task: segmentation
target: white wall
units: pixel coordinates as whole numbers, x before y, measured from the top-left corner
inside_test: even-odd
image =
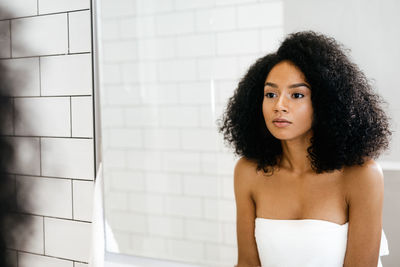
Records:
[[[106,216],[114,232],[122,253],[200,263],[206,266],[232,266],[237,263],[236,230],[236,212],[234,199],[232,174],[236,160],[231,150],[226,148],[216,128],[216,122],[237,84],[238,80],[255,59],[275,49],[279,39],[283,36],[282,1],[260,1],[256,0],[226,1],[219,0],[197,1],[148,0],[128,1],[103,0],[100,32],[102,49],[101,58],[102,78],[101,105],[104,165]]]
[[[16,112],[10,111],[10,129],[5,133],[12,142],[16,150],[16,164],[10,167],[10,172],[17,183],[16,200],[22,214],[32,217],[31,227],[19,235],[20,241],[10,251],[16,266],[23,267],[81,267],[86,266],[89,259],[91,224],[92,192],[94,176],[94,165],[92,79],[91,36],[91,13],[89,0],[1,0],[0,25],[2,29],[0,45],[0,59],[11,71],[11,79],[14,84],[10,93],[14,99],[14,108]],[[31,205],[24,205],[28,201]]]

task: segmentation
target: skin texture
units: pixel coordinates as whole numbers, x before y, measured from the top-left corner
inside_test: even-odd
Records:
[[[269,131],[273,136],[281,141],[283,155],[281,164],[290,168],[295,172],[304,172],[304,170],[310,170],[310,163],[307,157],[307,149],[310,145],[310,139],[312,135],[312,131],[313,109],[311,99],[311,87],[305,79],[304,75],[299,68],[289,61],[282,61],[273,67],[266,79],[264,90],[264,98],[262,106],[263,114],[266,125]],[[274,125],[272,121],[277,118],[283,118],[291,122],[289,126],[280,128]]]
[[[333,172],[318,174],[313,171],[307,152],[312,135],[313,109],[311,98],[311,86],[306,80],[304,75],[298,67],[289,61],[281,61],[272,68],[265,81],[264,94],[262,105],[262,112],[267,128],[274,137],[280,140],[282,147],[282,157],[275,172],[266,179],[262,172],[257,170],[257,162],[244,157],[239,159],[234,170],[234,187],[237,211],[238,267],[251,266],[261,266],[259,259],[254,233],[255,217],[278,219],[318,219],[333,222],[341,225],[349,221],[347,249],[344,263],[344,267],[365,266],[377,266],[382,225],[383,191],[383,176],[382,171],[378,164],[372,159],[366,159],[363,165],[347,166]],[[271,121],[278,117],[282,117],[292,122],[288,127],[278,128]]]

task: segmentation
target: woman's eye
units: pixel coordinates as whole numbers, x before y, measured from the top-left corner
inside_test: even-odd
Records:
[[[265,96],[269,98],[272,98],[274,94],[275,93],[266,93]]]
[[[303,94],[299,93],[295,93],[292,95],[296,97],[294,98],[302,98],[305,96]]]

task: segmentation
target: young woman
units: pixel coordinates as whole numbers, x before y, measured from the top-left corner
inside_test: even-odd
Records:
[[[292,33],[282,43],[278,50],[257,60],[240,81],[234,95],[230,98],[219,127],[226,141],[233,146],[237,155],[241,156],[234,169],[234,186],[237,214],[238,267],[259,266],[297,267],[382,266],[378,256],[388,254],[387,240],[382,228],[382,216],[384,185],[382,170],[375,160],[388,146],[391,133],[387,116],[381,106],[383,100],[373,92],[372,87],[360,69],[347,57],[342,48],[334,39],[312,31]]]

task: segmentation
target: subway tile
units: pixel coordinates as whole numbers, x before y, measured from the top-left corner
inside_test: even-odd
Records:
[[[218,153],[214,152],[208,153],[210,152],[203,152],[205,153],[201,153],[201,165],[203,169],[203,171],[207,172],[207,170],[212,170],[212,173],[226,175],[233,175],[234,166],[238,159],[237,159],[235,155],[234,155],[229,152],[222,153],[220,152]]]
[[[183,81],[192,81],[196,79],[196,61],[193,59],[174,59],[176,60],[161,61],[157,63],[157,69],[160,82]]]
[[[198,107],[192,106],[160,106],[159,109],[159,116],[158,114],[159,125],[165,126],[178,127],[197,127],[199,124],[199,111]]]
[[[68,178],[83,179],[88,179],[93,180],[94,176],[94,164],[93,139],[81,139],[59,138],[42,138],[41,144],[42,174],[46,176],[64,177]]]
[[[222,230],[224,242],[226,244],[233,245],[237,245],[237,236],[236,227],[236,223],[224,223],[223,229]]]
[[[178,240],[174,239],[169,239],[167,242],[167,246],[168,254],[171,258],[194,262],[195,261],[202,261],[204,256],[204,246],[203,241]]]
[[[12,47],[12,53],[13,57],[61,54],[68,54],[67,25],[67,14],[55,14],[57,15],[40,16],[18,19],[12,20],[11,25]]]
[[[0,58],[7,58],[11,57],[11,50],[10,29],[10,21],[6,20],[4,21],[0,21]]]
[[[166,35],[172,35],[190,33],[194,31],[194,17],[193,12],[176,12],[172,13],[166,14],[161,14],[156,17],[156,33],[161,36]]]
[[[75,10],[88,9],[90,8],[90,0],[38,0],[39,12],[39,14],[53,13],[60,12],[71,11]]]
[[[74,260],[76,261],[89,262],[89,257],[91,241],[91,230],[92,224],[90,223],[44,217],[45,241],[45,247],[46,255]]]
[[[172,83],[168,83],[160,84],[162,83],[159,83],[155,84],[150,84],[142,87],[146,89],[147,90],[142,90],[141,99],[142,103],[145,104],[177,104],[179,101],[179,96],[178,87],[176,84]]]
[[[1,20],[5,19],[16,18],[20,17],[36,15],[37,13],[37,0],[3,0],[1,1],[2,7],[6,7],[6,11],[2,9],[0,12],[0,18]]]
[[[236,220],[236,209],[235,202],[234,200],[216,199],[209,198],[205,198],[204,201],[204,217],[207,219],[214,220],[218,220],[224,222],[230,222],[234,223]]]
[[[272,27],[274,28],[270,28],[262,29],[260,33],[261,37],[261,52],[264,54],[273,52],[277,50],[279,46],[279,44],[283,41],[284,35],[284,28],[282,27]]]
[[[134,127],[143,126],[158,126],[160,123],[159,113],[158,108],[157,108],[153,106],[137,106],[139,107],[131,108],[127,108],[125,111],[125,116],[126,122],[125,122],[128,127],[131,126],[136,126]]]
[[[255,51],[259,51],[260,42],[259,39],[259,35],[258,31],[254,30],[246,30],[248,31],[243,31],[227,32],[217,33],[216,44],[217,42],[217,55],[230,55],[245,54],[254,53]]]
[[[214,106],[202,106],[200,109],[200,126],[210,128],[210,127],[215,128],[217,125],[217,119],[219,119],[222,115],[222,113],[226,107],[226,105],[217,104]],[[219,146],[220,148],[223,144]]]
[[[73,180],[73,209],[74,219],[78,220],[87,221],[92,221],[93,196],[93,191],[94,183],[91,181],[81,181]]]
[[[91,95],[90,97],[71,97],[71,101],[72,123],[72,137],[93,137],[93,103]]]
[[[141,148],[143,143],[142,130],[140,129],[128,129],[124,128],[118,129],[119,128],[109,129],[110,136],[109,134],[109,147],[112,148],[122,148],[120,149],[129,148]]]
[[[4,221],[5,229],[14,229],[11,231],[5,231],[5,239],[8,245],[8,248],[28,252],[42,254],[44,253],[43,217],[39,216],[29,215],[15,213],[7,216]]]
[[[200,171],[201,167],[200,162],[200,153],[195,152],[176,151],[178,152],[164,152],[163,155],[161,165],[162,163],[162,169],[165,171],[189,172],[191,173]]]
[[[215,0],[194,0],[190,1],[180,0],[175,0],[175,9],[178,10],[194,9],[205,8],[214,7],[215,3]]]
[[[220,243],[223,241],[223,224],[213,221],[204,221],[196,219],[186,219],[184,225],[185,233],[184,238],[190,240],[207,241],[211,242]]]
[[[18,115],[15,121],[15,134],[20,135],[47,136],[70,136],[70,102],[68,97],[41,97],[37,98],[17,98],[14,100],[15,109]]]
[[[7,207],[7,209],[10,208],[10,210],[17,210],[16,207],[16,196],[15,175],[7,174],[2,174],[1,176],[2,182],[2,186],[0,189],[0,193],[2,197],[3,201],[3,207]]]
[[[196,31],[208,33],[216,31],[220,31],[231,30],[236,29],[236,18],[235,7],[218,7],[210,9],[201,9],[195,11],[195,25]]]
[[[17,202],[19,209],[24,212],[47,216],[67,218],[72,219],[72,197],[71,180],[41,177],[20,176],[16,176],[17,190]]]
[[[138,48],[138,54],[140,59],[145,60],[151,59],[155,60],[170,59],[174,58],[179,51],[177,51],[177,44],[176,38],[170,37],[163,38],[142,38],[137,40]],[[198,49],[194,45],[191,49]],[[187,53],[190,53],[187,47],[186,48]],[[183,45],[183,43],[180,44]]]
[[[237,11],[237,18],[238,28],[258,28],[276,26],[283,26],[283,15],[284,7],[282,1],[271,1],[273,2],[263,3],[259,4],[238,6]]]
[[[192,34],[194,35],[183,36],[177,38],[177,57],[193,57],[210,56],[215,55],[215,38],[213,34]]]
[[[125,85],[107,85],[103,87],[104,91],[104,101],[109,105],[122,107],[123,106],[129,106],[141,103],[142,91],[138,85],[123,84]]]
[[[162,258],[160,257],[167,258],[169,257],[166,253],[166,238],[162,237],[150,236],[144,236],[140,234],[130,235],[130,248],[137,253],[140,253],[140,255],[145,255],[150,252],[149,257],[152,257],[156,252],[157,257]],[[132,252],[129,253],[132,254]]]
[[[178,196],[165,196],[165,209],[166,209],[165,213],[169,215],[176,215],[191,218],[198,218],[202,217],[203,207],[202,200],[200,197]]]
[[[103,160],[104,165],[104,169],[123,168],[127,165],[126,164],[127,159],[125,151],[114,149],[104,149],[103,152],[104,157]]]
[[[105,63],[114,62],[130,62],[138,60],[138,56],[137,41],[127,40],[118,40],[114,42],[105,42],[103,45],[103,58]]]
[[[5,68],[7,70],[8,74],[6,78],[5,88],[10,96],[40,96],[40,91],[39,58],[35,57],[33,58],[27,58],[5,59],[0,62]]]
[[[223,57],[209,58],[203,58],[199,59],[197,64],[198,68],[197,78],[201,80],[222,79],[233,79],[239,76],[238,67],[238,61],[236,56]]]
[[[156,36],[155,21],[155,16],[144,16],[142,17],[129,17],[122,19],[121,18],[120,29],[120,33],[122,38],[135,38],[140,39],[154,37]]]
[[[101,79],[103,84],[113,84],[120,83],[122,79],[122,77],[121,66],[117,63],[113,63],[109,64],[102,64],[102,68],[103,70]]]
[[[10,267],[18,267],[18,260],[17,251],[15,250],[6,249],[5,254],[5,259],[9,265],[6,266]]]
[[[110,18],[120,18],[124,16],[128,16],[135,15],[137,6],[136,7],[137,2],[136,1],[128,0],[121,0],[117,1],[111,0],[104,0],[103,2],[102,0],[101,11],[102,17],[109,19]],[[51,1],[53,0],[49,0],[47,1]]]
[[[42,95],[46,96],[69,95],[92,95],[92,79],[91,56],[90,54],[80,54],[78,55],[54,56],[41,58],[41,83]]]
[[[13,98],[5,98],[1,97],[0,102],[0,118],[1,116],[0,123],[0,134],[3,135],[13,135],[14,130],[13,117]]]
[[[18,252],[18,266],[21,267],[74,267],[73,265],[73,261],[66,260],[40,255],[33,254],[22,252]]]
[[[20,174],[35,175],[40,175],[40,153],[39,138],[27,137],[2,137],[7,139],[5,140],[10,143],[14,152],[14,160],[8,167],[8,172]]]
[[[78,12],[73,12],[69,13],[69,45],[70,53],[85,52],[91,52],[91,11],[80,11]]]
[[[136,193],[134,194],[128,194],[128,201],[129,209],[130,211],[146,213],[147,214],[163,214],[164,212],[164,200],[163,196],[158,194],[140,193]]]
[[[109,175],[108,173],[107,178],[110,182],[110,189],[123,192],[141,192],[145,191],[146,185],[148,179],[147,175],[145,178],[145,173],[140,171],[136,172],[137,171],[117,170],[110,170]]]
[[[157,66],[155,62],[140,62],[138,63],[134,62],[136,63],[131,63],[123,64],[122,67],[122,82],[125,83],[153,83],[157,82]]]
[[[111,209],[115,210],[124,211],[128,212],[128,193],[124,192],[119,192],[111,191],[107,193],[104,199],[105,203],[106,209]]]
[[[145,1],[137,1],[136,4],[136,14],[139,16],[155,14],[162,12],[166,12],[173,11],[175,6],[176,6],[176,1],[172,0],[165,0],[161,1],[155,0],[149,0]]]
[[[120,20],[118,19],[106,19],[102,20],[102,26],[100,31],[102,36],[102,40],[105,41],[114,40],[118,40],[120,37]],[[123,21],[122,18],[121,21]]]
[[[138,171],[138,170],[153,171],[160,171],[161,169],[161,160],[162,154],[160,151],[154,150],[148,150],[150,151],[142,150],[132,150],[127,152],[127,165],[128,169]]]
[[[217,6],[222,5],[240,5],[238,6],[245,4],[253,2],[258,2],[258,0],[216,0],[216,4]]]
[[[148,226],[149,234],[159,236],[176,238],[180,238],[184,237],[184,221],[182,218],[178,218],[169,216],[162,215],[162,216],[153,215],[148,217]]]
[[[181,132],[181,145],[183,150],[202,151],[219,151],[219,133],[213,129],[182,129]]]
[[[142,234],[146,232],[148,227],[147,218],[148,216],[141,213],[134,213],[123,211],[114,210],[110,210],[108,214],[107,220],[110,226],[114,233],[120,231],[124,231],[126,237],[126,232],[135,233],[142,233]]]
[[[145,186],[147,192],[161,193],[166,194],[180,194],[183,192],[181,178],[180,174],[164,172],[145,172],[145,181],[146,185]]]
[[[186,195],[194,196],[213,197],[219,197],[219,188],[220,184],[219,182],[219,178],[214,176],[208,175],[190,175],[186,174],[182,177],[184,193]]]
[[[203,104],[210,105],[215,99],[215,83],[209,81],[207,82],[181,82],[179,85],[179,99],[181,104]]]
[[[120,107],[111,107],[103,106],[101,110],[101,119],[102,129],[107,128],[120,127],[124,125],[124,109]]]
[[[89,265],[85,263],[75,262],[74,263],[74,267],[88,267]]]
[[[144,140],[142,141],[144,148],[149,149],[173,149],[178,150],[180,147],[180,133],[179,129],[170,129],[150,128],[148,129],[143,129],[143,134]]]

